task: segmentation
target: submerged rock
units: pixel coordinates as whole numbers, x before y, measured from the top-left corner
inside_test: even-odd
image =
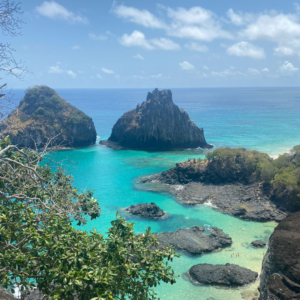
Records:
[[[95,143],[96,139],[96,132],[94,124],[91,118],[81,111],[67,102],[56,93],[56,91],[46,86],[36,86],[27,90],[17,109],[12,112],[3,122],[0,127],[1,135],[9,135],[12,143],[21,147],[38,148],[42,148],[51,140],[49,146],[54,147],[82,147],[89,146]]]
[[[251,246],[252,246],[256,248],[263,248],[267,245],[266,244],[264,241],[260,240],[256,240],[252,242],[251,241]]]
[[[268,250],[263,260],[260,284],[260,299],[265,300],[282,299],[280,300],[300,299],[300,230],[299,232],[300,224],[300,212],[298,212],[290,215],[279,223],[274,232],[270,237]]]
[[[234,286],[242,286],[250,283],[255,281],[258,276],[258,273],[246,268],[233,264],[218,265],[206,264],[198,264],[190,268],[189,272],[190,278],[198,283],[209,285]]]
[[[203,128],[198,128],[190,119],[186,112],[173,103],[171,90],[166,90],[160,91],[156,88],[152,93],[148,93],[146,101],[139,105],[134,109],[125,113],[117,122],[113,127],[111,135],[108,140],[102,141],[99,143],[110,147],[120,149],[133,149],[154,151],[157,150],[168,150],[203,147],[204,148],[211,148],[213,147],[205,142]]]
[[[147,218],[161,218],[165,216],[167,214],[154,203],[151,202],[150,204],[148,203],[144,203],[135,205],[131,205],[131,206],[124,210],[134,215],[136,215]]]
[[[158,240],[159,244],[159,248],[163,248],[169,245],[174,246],[178,250],[186,251],[190,254],[195,255],[199,255],[221,249],[230,246],[232,243],[232,239],[220,229],[216,227],[211,228],[209,234],[204,234],[205,228],[203,227],[195,226],[188,229],[180,229],[174,232],[167,232],[159,233],[155,234]]]

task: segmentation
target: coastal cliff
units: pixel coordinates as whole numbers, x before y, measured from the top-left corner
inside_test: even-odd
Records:
[[[186,112],[173,103],[171,90],[166,90],[160,91],[156,88],[152,93],[148,93],[146,101],[139,105],[134,109],[124,114],[113,127],[111,135],[108,140],[102,141],[99,143],[112,148],[121,149],[126,149],[147,150],[151,151],[160,150],[169,150],[201,147],[202,148],[212,148],[212,146],[206,143],[203,129],[196,126],[190,119]]]
[[[17,109],[14,110],[4,121],[0,127],[1,135],[9,135],[12,143],[20,147],[37,148],[42,148],[51,140],[49,146],[54,147],[68,147],[68,148],[89,146],[95,143],[96,139],[96,132],[94,124],[91,118],[81,111],[67,102],[56,93],[56,91],[46,86],[36,86],[27,90]]]
[[[297,212],[282,220],[270,237],[268,250],[263,260],[260,284],[260,300],[279,300],[300,299],[300,234],[299,230],[300,226],[300,212]]]

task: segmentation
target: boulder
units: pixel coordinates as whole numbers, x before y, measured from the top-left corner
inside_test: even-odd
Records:
[[[161,218],[165,216],[166,216],[165,212],[161,209],[154,203],[150,202],[152,203],[145,203],[134,205],[132,205],[124,210],[134,215],[136,215],[147,218],[155,218],[153,219]]]
[[[246,268],[233,264],[227,264],[223,265],[201,264],[195,265],[189,269],[189,274],[192,280],[198,283],[208,285],[233,286],[242,286],[250,283],[255,281],[258,277],[258,273]]]
[[[300,212],[297,212],[290,215],[281,221],[270,238],[268,250],[263,260],[260,284],[260,300],[279,300],[300,299],[300,230],[299,232],[300,224]]]
[[[94,144],[96,140],[96,132],[94,124],[91,118],[59,96],[56,91],[46,86],[36,86],[26,90],[25,95],[21,101],[17,109],[12,112],[3,122],[0,126],[0,135],[3,136],[9,135],[12,143],[21,147],[38,148],[42,148],[50,141],[49,147],[66,147],[68,148],[89,146]]]
[[[256,240],[252,242],[251,241],[251,246],[252,246],[256,248],[263,248],[267,245],[266,244],[264,241],[260,240]]]
[[[181,250],[193,255],[199,255],[207,253],[227,247],[232,244],[232,239],[220,229],[216,227],[211,228],[208,234],[204,233],[205,229],[204,227],[195,226],[188,229],[180,229],[174,232],[167,232],[159,233],[155,234],[157,238],[159,243],[158,247],[163,248],[169,245],[174,246],[177,250]]]
[[[212,146],[206,143],[204,136],[204,132],[202,128],[198,128],[190,119],[186,112],[173,103],[171,90],[166,90],[160,91],[156,88],[152,93],[148,93],[146,101],[139,105],[134,109],[125,113],[117,122],[113,127],[111,135],[108,140],[100,141],[100,144],[117,149],[130,149],[156,151],[159,150],[169,150],[191,148],[211,148]]]

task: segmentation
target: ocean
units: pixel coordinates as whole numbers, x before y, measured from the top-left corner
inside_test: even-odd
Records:
[[[87,230],[94,228],[105,234],[117,211],[122,214],[122,209],[132,204],[154,202],[171,216],[170,218],[158,221],[141,219],[126,215],[127,220],[135,223],[135,232],[140,233],[150,226],[152,232],[173,231],[194,226],[218,227],[233,238],[232,247],[213,253],[197,257],[183,255],[172,263],[173,269],[181,276],[175,285],[161,284],[156,290],[161,300],[200,300],[212,297],[216,300],[231,300],[248,299],[250,293],[256,290],[259,281],[239,289],[196,286],[190,283],[184,274],[196,263],[210,263],[217,264],[234,263],[260,272],[262,260],[266,249],[252,249],[249,244],[256,239],[262,239],[266,242],[276,226],[275,222],[260,223],[244,221],[219,212],[206,205],[193,207],[181,205],[171,195],[155,193],[139,189],[134,185],[138,178],[174,167],[175,163],[189,159],[203,157],[205,151],[200,149],[169,152],[117,151],[101,146],[97,143],[93,147],[80,149],[59,151],[56,155],[57,160],[68,159],[70,163],[69,168],[75,179],[75,186],[81,190],[92,189],[102,208],[101,217],[88,223],[80,229]],[[206,89],[172,89],[174,103],[187,111],[192,121],[198,126],[203,128],[207,142],[217,147],[241,147],[266,152],[274,158],[300,143],[300,88],[208,88]],[[93,118],[99,139],[108,139],[114,124],[121,115],[146,99],[147,92],[154,89],[57,89],[58,94]],[[15,90],[15,102],[19,101],[24,94],[24,90]]]

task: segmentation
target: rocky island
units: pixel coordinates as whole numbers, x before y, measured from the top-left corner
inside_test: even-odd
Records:
[[[188,229],[180,229],[174,232],[168,232],[156,233],[155,235],[159,242],[158,247],[161,249],[169,245],[173,246],[178,250],[184,251],[190,254],[195,255],[200,255],[214,251],[219,250],[223,248],[228,247],[232,244],[232,239],[220,229],[216,227],[211,228],[209,234],[204,233],[206,229],[203,227],[195,226]]]
[[[56,91],[46,86],[36,86],[26,90],[25,95],[18,106],[3,122],[0,127],[1,135],[9,135],[12,143],[20,147],[37,148],[42,148],[50,141],[49,147],[66,147],[68,148],[89,146],[94,144],[96,140],[96,132],[94,124],[91,118],[59,96]]]
[[[246,268],[233,264],[226,263],[228,264],[223,265],[201,264],[197,264],[190,268],[189,272],[189,276],[192,282],[200,284],[210,285],[229,286],[233,287],[242,286],[250,283],[255,281],[258,277],[258,273]]]
[[[168,192],[176,196],[177,200],[186,205],[193,205],[206,204],[241,219],[264,222],[273,220],[278,222],[285,218],[287,214],[299,209],[300,198],[299,200],[300,187],[290,174],[292,169],[298,175],[299,166],[297,162],[300,157],[300,151],[296,146],[290,154],[284,155],[275,160],[271,158],[266,154],[255,151],[249,151],[245,149],[217,149],[212,152],[207,152],[205,160],[197,159],[191,159],[185,162],[176,164],[175,168],[147,177],[141,178],[136,187],[154,191],[153,186],[160,192]]]
[[[158,207],[155,203],[151,202],[152,203],[142,203],[135,205],[130,205],[132,206],[126,208],[125,211],[131,213],[131,214],[147,218],[156,219],[166,217],[167,215],[162,209]]]
[[[300,212],[293,213],[279,223],[269,240],[269,247],[263,261],[260,285],[260,300],[275,300],[280,299],[284,300],[295,299],[300,299],[300,230],[299,232],[300,224]]]
[[[128,149],[153,151],[164,150],[170,150],[192,148],[213,148],[205,141],[204,132],[202,128],[198,128],[190,119],[186,112],[173,103],[171,90],[161,90],[155,89],[152,93],[148,93],[146,101],[139,105],[134,109],[125,113],[117,122],[113,127],[111,135],[108,140],[100,141],[100,144],[117,149]]]

